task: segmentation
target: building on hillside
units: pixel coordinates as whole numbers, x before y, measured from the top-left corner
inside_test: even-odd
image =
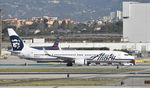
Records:
[[[2,21],[6,22],[8,25],[12,26],[16,26],[18,28],[25,24],[25,20],[19,20],[16,18],[8,18]]]
[[[115,12],[111,12],[110,14],[110,18],[112,22],[115,18],[116,16],[116,13]]]
[[[59,25],[61,25],[63,21],[61,18],[60,20],[58,20]]]
[[[48,20],[47,25],[48,23],[48,27],[51,27],[53,25],[54,21],[55,20]]]
[[[25,23],[25,25],[31,25],[35,22],[28,20],[26,20]]]
[[[122,20],[122,11],[117,10],[117,15],[116,16],[117,20]]]

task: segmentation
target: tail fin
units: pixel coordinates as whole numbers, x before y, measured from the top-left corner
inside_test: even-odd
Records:
[[[59,49],[59,37],[57,37],[52,47],[54,49]]]
[[[24,44],[22,40],[21,39],[12,28],[8,28],[8,33],[10,37],[10,41],[13,49],[13,51],[20,51],[24,48]]]

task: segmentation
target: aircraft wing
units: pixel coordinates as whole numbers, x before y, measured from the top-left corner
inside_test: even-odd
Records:
[[[56,58],[61,59],[65,61],[73,61],[77,58],[66,57],[62,56],[57,56],[49,54],[44,48],[45,55],[47,55],[53,57],[58,57]]]

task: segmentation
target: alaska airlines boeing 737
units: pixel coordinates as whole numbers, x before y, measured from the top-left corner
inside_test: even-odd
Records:
[[[124,52],[118,51],[109,51],[93,50],[38,50],[30,47],[23,43],[22,39],[20,38],[12,28],[8,28],[8,33],[10,37],[10,41],[13,48],[13,51],[17,53],[17,55],[26,59],[35,60],[35,61],[40,60],[46,60],[50,62],[53,61],[62,61],[67,63],[67,66],[72,66],[72,63],[74,63],[78,65],[88,65],[89,63],[96,62],[107,62],[124,63],[131,63],[135,64],[134,57]]]

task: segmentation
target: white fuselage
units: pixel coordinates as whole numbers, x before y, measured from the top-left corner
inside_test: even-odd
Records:
[[[50,60],[55,60],[59,58],[68,58],[68,61],[70,57],[71,58],[70,61],[77,59],[85,59],[91,61],[109,61],[124,60],[130,60],[134,59],[134,57],[129,55],[126,53],[118,51],[109,51],[93,50],[50,50],[46,51],[49,55],[46,54],[44,50],[42,50],[30,49],[29,51],[28,49],[28,53],[26,50],[22,50],[20,56],[25,58],[38,59],[36,60],[41,59],[45,60],[43,59]]]

